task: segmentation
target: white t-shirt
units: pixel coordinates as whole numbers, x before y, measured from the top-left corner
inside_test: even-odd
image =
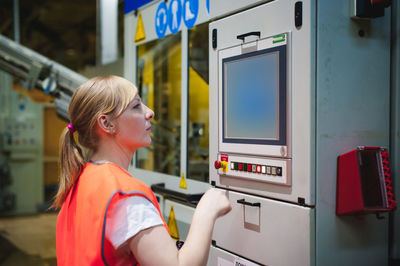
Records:
[[[163,224],[158,211],[151,201],[140,196],[132,196],[118,201],[111,211],[106,221],[106,236],[116,249],[120,248],[126,241],[141,231],[148,228]]]

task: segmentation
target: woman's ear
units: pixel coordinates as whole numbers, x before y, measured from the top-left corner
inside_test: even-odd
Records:
[[[116,129],[114,124],[111,120],[110,117],[104,114],[102,115],[100,115],[97,120],[97,123],[100,130],[101,131],[108,134],[114,134]]]

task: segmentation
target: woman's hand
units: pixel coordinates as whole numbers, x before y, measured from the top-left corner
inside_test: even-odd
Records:
[[[204,215],[213,215],[214,220],[215,219],[228,213],[232,208],[230,203],[225,193],[220,190],[213,188],[211,188],[203,195],[198,204],[196,209]]]

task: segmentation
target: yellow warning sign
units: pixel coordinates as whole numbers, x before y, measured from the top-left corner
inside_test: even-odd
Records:
[[[145,40],[145,32],[144,28],[143,21],[141,13],[139,13],[137,23],[135,38],[135,43]]]
[[[171,205],[171,207],[168,220],[168,226],[170,234],[170,235],[174,240],[178,241],[180,240],[179,233],[175,216],[174,211],[173,205]]]
[[[185,189],[187,189],[187,186],[185,177],[183,173],[182,173],[180,182],[179,187]]]

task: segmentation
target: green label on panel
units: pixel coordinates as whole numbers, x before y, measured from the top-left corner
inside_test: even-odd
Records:
[[[284,42],[286,39],[286,34],[279,34],[281,35],[277,35],[273,37],[273,41],[272,42],[273,44],[281,42]]]

